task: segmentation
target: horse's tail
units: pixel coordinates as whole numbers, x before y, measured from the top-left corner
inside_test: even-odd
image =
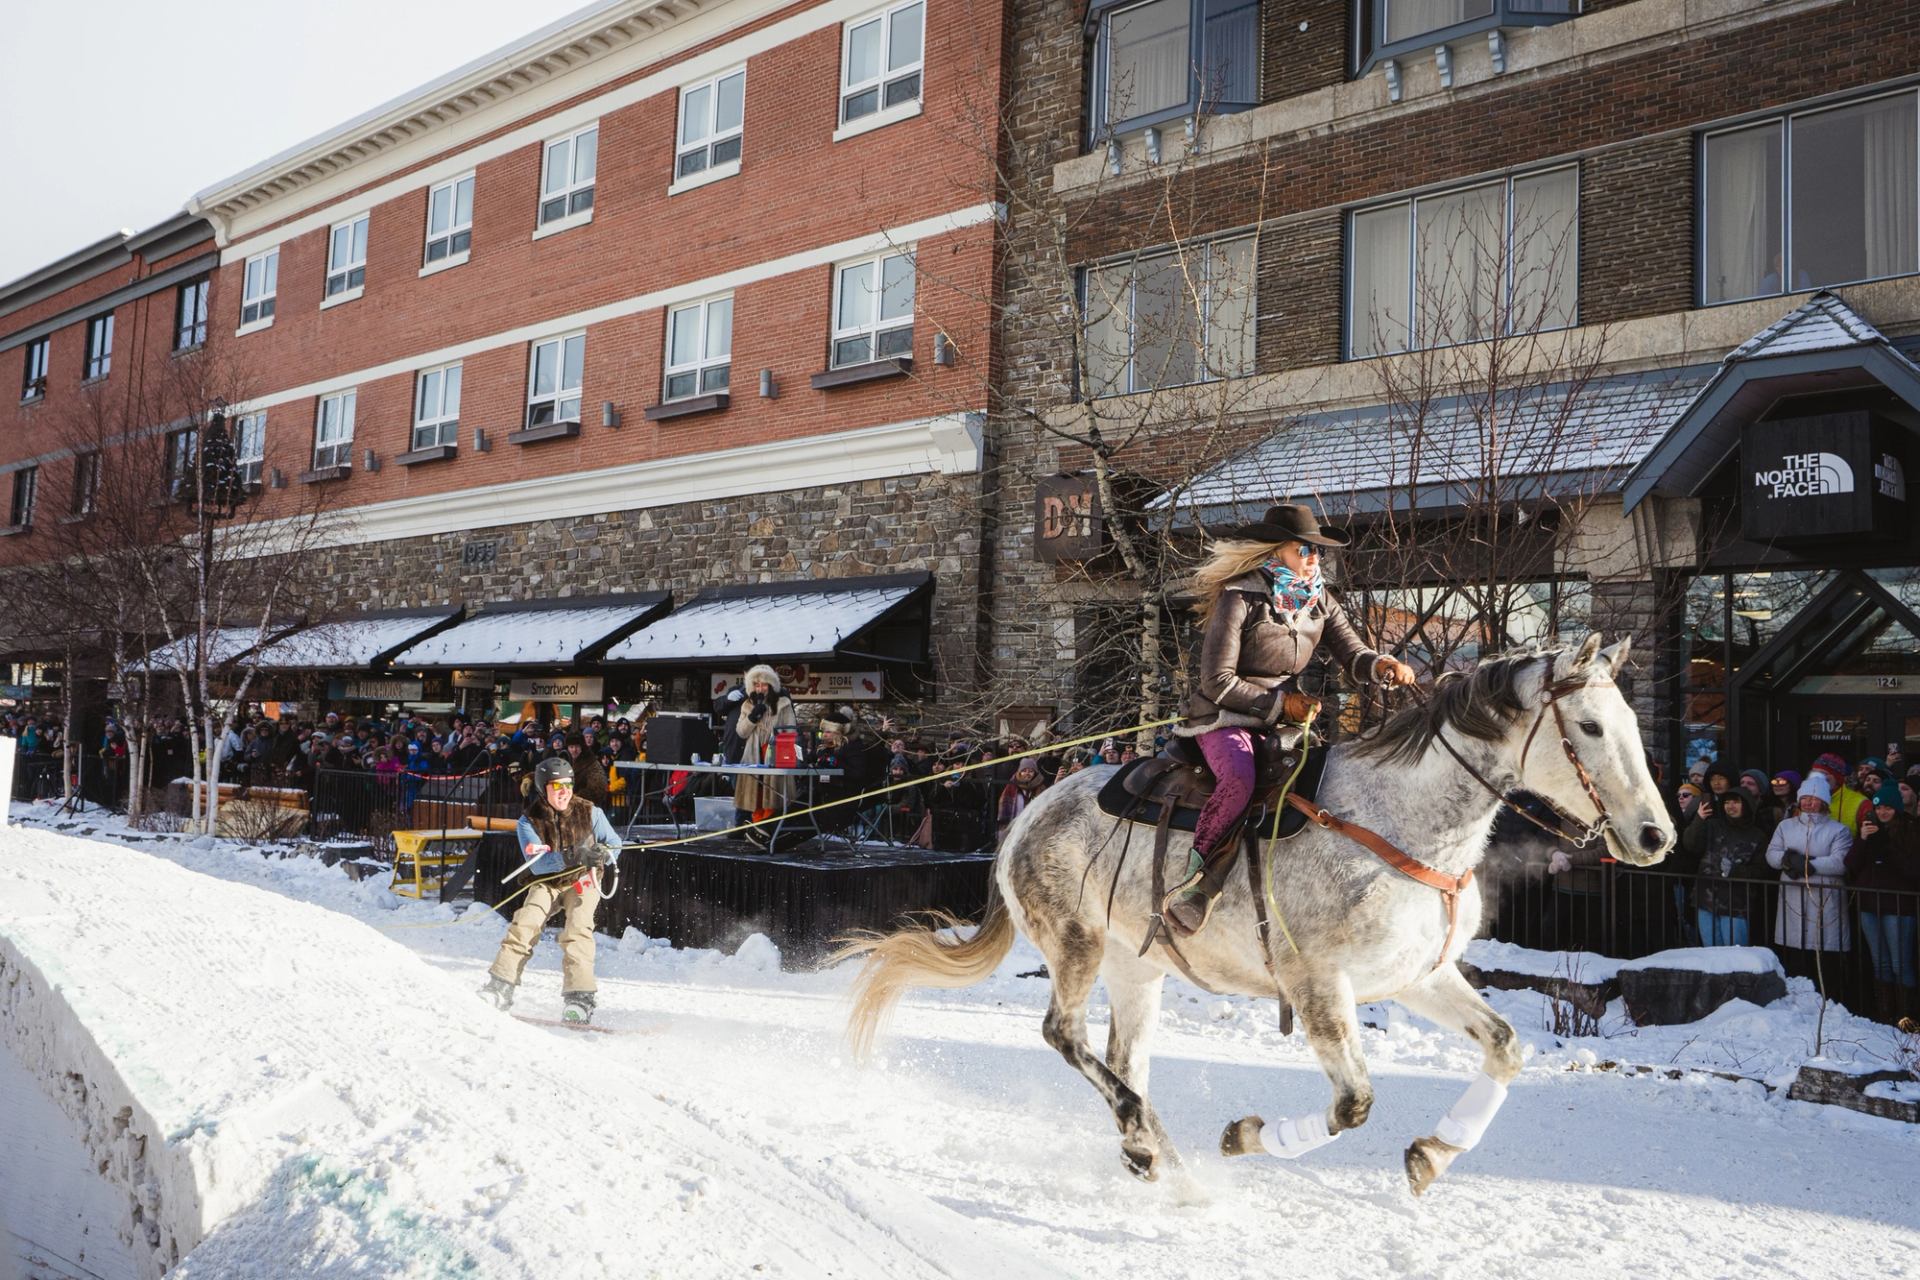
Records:
[[[864,956],[864,964],[855,979],[847,1030],[856,1058],[867,1058],[882,1023],[900,998],[913,987],[962,988],[975,984],[993,972],[1013,947],[1015,928],[994,876],[991,881],[985,913],[972,937],[959,942],[942,939],[941,931],[959,928],[967,923],[943,911],[924,912],[921,920],[888,934],[861,930],[841,937],[833,962]]]

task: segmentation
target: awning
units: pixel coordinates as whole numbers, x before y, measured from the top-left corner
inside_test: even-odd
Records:
[[[449,668],[563,667],[597,660],[608,646],[667,613],[672,604],[671,596],[664,591],[602,596],[499,603],[480,606],[464,620],[397,653],[390,661],[394,669]]]
[[[1866,388],[1883,389],[1920,411],[1920,367],[1834,293],[1823,290],[1731,352],[1635,468],[1623,486],[1624,505],[1628,512],[1652,493],[1674,496],[1695,496],[1738,450],[1744,426],[1761,418],[1783,398]]]
[[[464,611],[456,605],[430,608],[388,611],[322,623],[290,634],[265,646],[258,655],[259,667],[272,670],[365,669],[443,628]]]
[[[923,572],[803,583],[772,583],[716,588],[701,593],[686,605],[607,649],[604,662],[689,666],[764,661],[857,661],[924,662],[933,575]]]
[[[142,661],[130,664],[129,670],[137,672],[167,672],[197,667],[198,635],[189,635],[157,647]],[[233,661],[251,650],[262,633],[257,626],[217,628],[208,637],[209,667],[218,667]],[[270,639],[286,635],[290,628],[283,625],[268,628],[266,634]]]
[[[1713,366],[1688,367],[1527,388],[1514,394],[1441,397],[1422,405],[1385,404],[1302,415],[1253,447],[1201,475],[1184,491],[1151,504],[1160,509],[1177,500],[1180,523],[1228,524],[1255,519],[1272,503],[1313,495],[1336,517],[1393,509],[1439,510],[1484,501],[1484,475],[1498,474],[1502,499],[1522,502],[1555,494],[1608,492],[1642,458],[1713,375]]]

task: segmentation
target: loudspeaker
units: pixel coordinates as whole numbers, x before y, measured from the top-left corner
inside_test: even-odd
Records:
[[[692,754],[700,754],[707,762],[714,762],[718,752],[717,741],[706,717],[695,714],[661,713],[647,721],[646,752],[648,761],[675,764],[690,764]]]

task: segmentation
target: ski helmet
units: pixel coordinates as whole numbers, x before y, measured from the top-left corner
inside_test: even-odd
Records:
[[[544,795],[547,788],[555,782],[574,783],[574,772],[571,762],[563,757],[554,757],[540,762],[534,770],[534,781],[539,794]]]

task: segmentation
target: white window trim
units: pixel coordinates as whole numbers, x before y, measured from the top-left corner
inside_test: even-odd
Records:
[[[673,305],[665,309],[663,368],[661,388],[662,403],[674,403],[718,392],[704,390],[704,374],[709,369],[731,364],[732,322],[729,318],[728,356],[715,358],[706,355],[705,348],[707,333],[707,310],[713,303],[734,301],[735,294],[728,292]],[[693,362],[676,365],[670,362],[673,315],[685,309],[699,312],[698,328],[700,353]],[[695,391],[675,398],[668,393],[668,383],[672,377],[687,373],[695,374]]]
[[[902,121],[920,116],[923,110],[921,101],[917,99],[861,118],[850,124],[842,126],[834,131],[831,140],[837,143]]]
[[[267,415],[264,410],[241,415],[236,419],[234,438],[236,465],[245,483],[259,484],[264,470],[264,439]],[[241,451],[244,438],[245,424],[258,421],[260,451],[257,455],[249,456]],[[250,465],[253,469],[251,475],[247,474]]]
[[[449,215],[451,220],[457,207],[457,188],[463,182],[474,183],[475,195],[469,199],[477,199],[476,171],[470,170],[462,174],[430,185],[427,192],[425,230],[423,242],[423,267],[419,274],[423,276],[467,261],[471,251],[470,242],[472,231],[471,209],[469,219],[465,224],[451,221],[447,229],[437,237],[433,232],[431,225],[433,197],[439,190],[446,189],[450,191]],[[431,260],[426,257],[432,241],[444,238],[449,240],[463,230],[469,234],[469,248],[447,255],[439,260]]]
[[[1344,231],[1349,257],[1343,268],[1343,361],[1359,361],[1506,339],[1536,333],[1562,332],[1579,327],[1582,301],[1580,290],[1580,218],[1585,195],[1582,166],[1577,162],[1509,172],[1497,177],[1447,185],[1391,200],[1347,209]],[[1513,212],[1514,183],[1561,172],[1575,173],[1571,254],[1574,288],[1572,314],[1567,324],[1533,331],[1516,330],[1482,338],[1415,346],[1413,339],[1414,311],[1418,286],[1418,239],[1417,204],[1422,200],[1462,193],[1498,184],[1502,187],[1503,261],[1506,265],[1504,285],[1508,295],[1503,313],[1511,320]],[[1354,349],[1354,271],[1351,248],[1356,217],[1404,206],[1409,221],[1407,346],[1362,354]]]
[[[244,320],[245,310],[250,305],[258,305],[271,300],[276,302],[275,309],[277,313],[277,259],[280,247],[276,246],[261,253],[247,257],[242,268],[242,285],[241,314],[243,318],[235,333],[236,337],[271,327],[275,315],[269,314],[251,321]],[[274,290],[249,298],[246,293],[246,278],[254,263],[275,258]]]
[[[671,172],[677,175],[681,155],[692,149],[681,135],[684,124],[684,104],[688,93],[704,88],[712,89],[708,114],[710,126],[718,112],[720,82],[736,75],[743,77],[741,124],[725,132],[711,131],[700,145],[710,153],[715,144],[731,138],[741,138],[744,153],[744,104],[746,64],[740,63],[703,79],[681,86],[676,101],[675,145]],[[703,184],[695,181],[710,174],[728,176],[739,173],[740,157],[717,165],[711,165],[695,174],[674,178],[669,193],[676,187],[683,189]],[[717,174],[720,169],[730,169],[729,174]]]
[[[598,165],[597,161],[599,118],[559,136],[547,139],[542,145],[540,163],[540,184],[536,205],[536,227],[558,228],[560,224],[579,225],[571,220],[590,221],[592,206],[580,211],[567,213],[548,222],[541,222],[541,209],[548,201],[558,198],[570,205],[572,196],[579,191],[597,187]],[[571,174],[577,155],[577,141],[588,132],[596,133],[596,160],[594,177],[583,182],[571,181]],[[569,144],[568,163],[570,183],[558,190],[550,191],[545,186],[549,155],[553,147],[563,143]]]
[[[328,257],[323,283],[321,309],[357,299],[364,294],[364,277],[366,270],[366,258],[364,252],[359,259],[340,264],[333,261],[333,249],[335,234],[342,229],[348,229],[349,254],[351,253],[353,237],[351,229],[364,221],[368,227],[367,239],[370,247],[370,212],[363,212],[330,225],[328,233]],[[350,276],[354,269],[361,270],[363,277],[362,284],[347,287],[338,292],[328,293],[327,286],[335,276]]]
[[[831,304],[828,365],[829,369],[850,368],[885,360],[900,359],[901,355],[877,355],[878,339],[881,333],[903,328],[911,330],[916,320],[918,306],[917,245],[891,246],[878,252],[834,264]],[[868,264],[875,266],[875,286],[872,303],[873,322],[843,330],[837,327],[840,308],[842,280],[846,271]],[[882,324],[878,318],[884,292],[884,264],[887,259],[904,255],[914,267],[914,307],[904,322],[895,321]],[[868,360],[838,363],[835,349],[842,340],[866,334],[873,339]]]
[[[667,189],[667,193],[670,197],[736,176],[741,172],[741,163],[736,159],[720,166],[713,167],[672,183]]]
[[[545,238],[592,222],[594,209],[590,207],[579,212],[547,223],[537,228],[529,238],[533,241],[538,241]]]
[[[462,360],[423,368],[416,373],[413,397],[413,419],[409,435],[409,451],[453,445],[457,447],[460,410],[456,407],[451,415],[444,413],[428,418],[421,417],[421,386],[427,376],[436,373],[442,374],[441,406],[445,404],[445,375],[450,371],[461,370],[462,394],[464,394],[464,373]],[[450,441],[437,441],[425,446],[419,443],[418,436],[423,427],[434,427],[437,437],[440,428],[449,423],[455,426],[454,439]]]
[[[313,470],[324,469],[319,457],[321,448],[340,448],[342,452],[339,460],[324,464],[325,467],[342,466],[351,468],[351,453],[357,413],[357,388],[320,397],[316,409],[312,450],[309,461]],[[342,418],[345,428],[344,435],[334,440],[323,443],[319,435],[325,420],[325,408],[330,401],[343,404]]]
[[[852,122],[845,121],[845,103],[849,97],[870,87],[879,89],[884,99],[884,85],[891,79],[916,72],[920,75],[920,90],[913,101],[917,104],[924,99],[926,88],[925,68],[927,12],[923,0],[899,0],[899,2],[846,21],[842,25],[839,76],[836,104],[836,119],[840,125],[835,134],[835,141],[839,140],[841,131],[865,122],[873,115],[888,115],[890,111],[901,111],[901,115],[889,118],[885,123],[919,112],[905,113],[906,102],[888,108],[883,103],[877,111]],[[885,64],[891,33],[892,18],[895,13],[917,3],[922,5],[921,30],[921,55],[915,63],[889,71]],[[879,75],[854,85],[846,81],[852,31],[877,19],[882,22]]]
[[[585,413],[584,386],[584,347],[580,385],[570,389],[581,398],[581,419],[559,417],[558,405],[561,400],[569,398],[568,389],[560,380],[564,373],[564,352],[566,343],[576,337],[585,341],[587,334],[586,329],[579,329],[537,339],[528,344],[528,370],[521,425],[521,430],[532,429],[531,410],[535,404],[550,401],[554,404],[555,415],[551,422],[539,424],[543,427],[564,422],[582,421]],[[555,387],[553,393],[536,398],[534,392],[538,348],[551,343],[558,347],[555,365]]]

